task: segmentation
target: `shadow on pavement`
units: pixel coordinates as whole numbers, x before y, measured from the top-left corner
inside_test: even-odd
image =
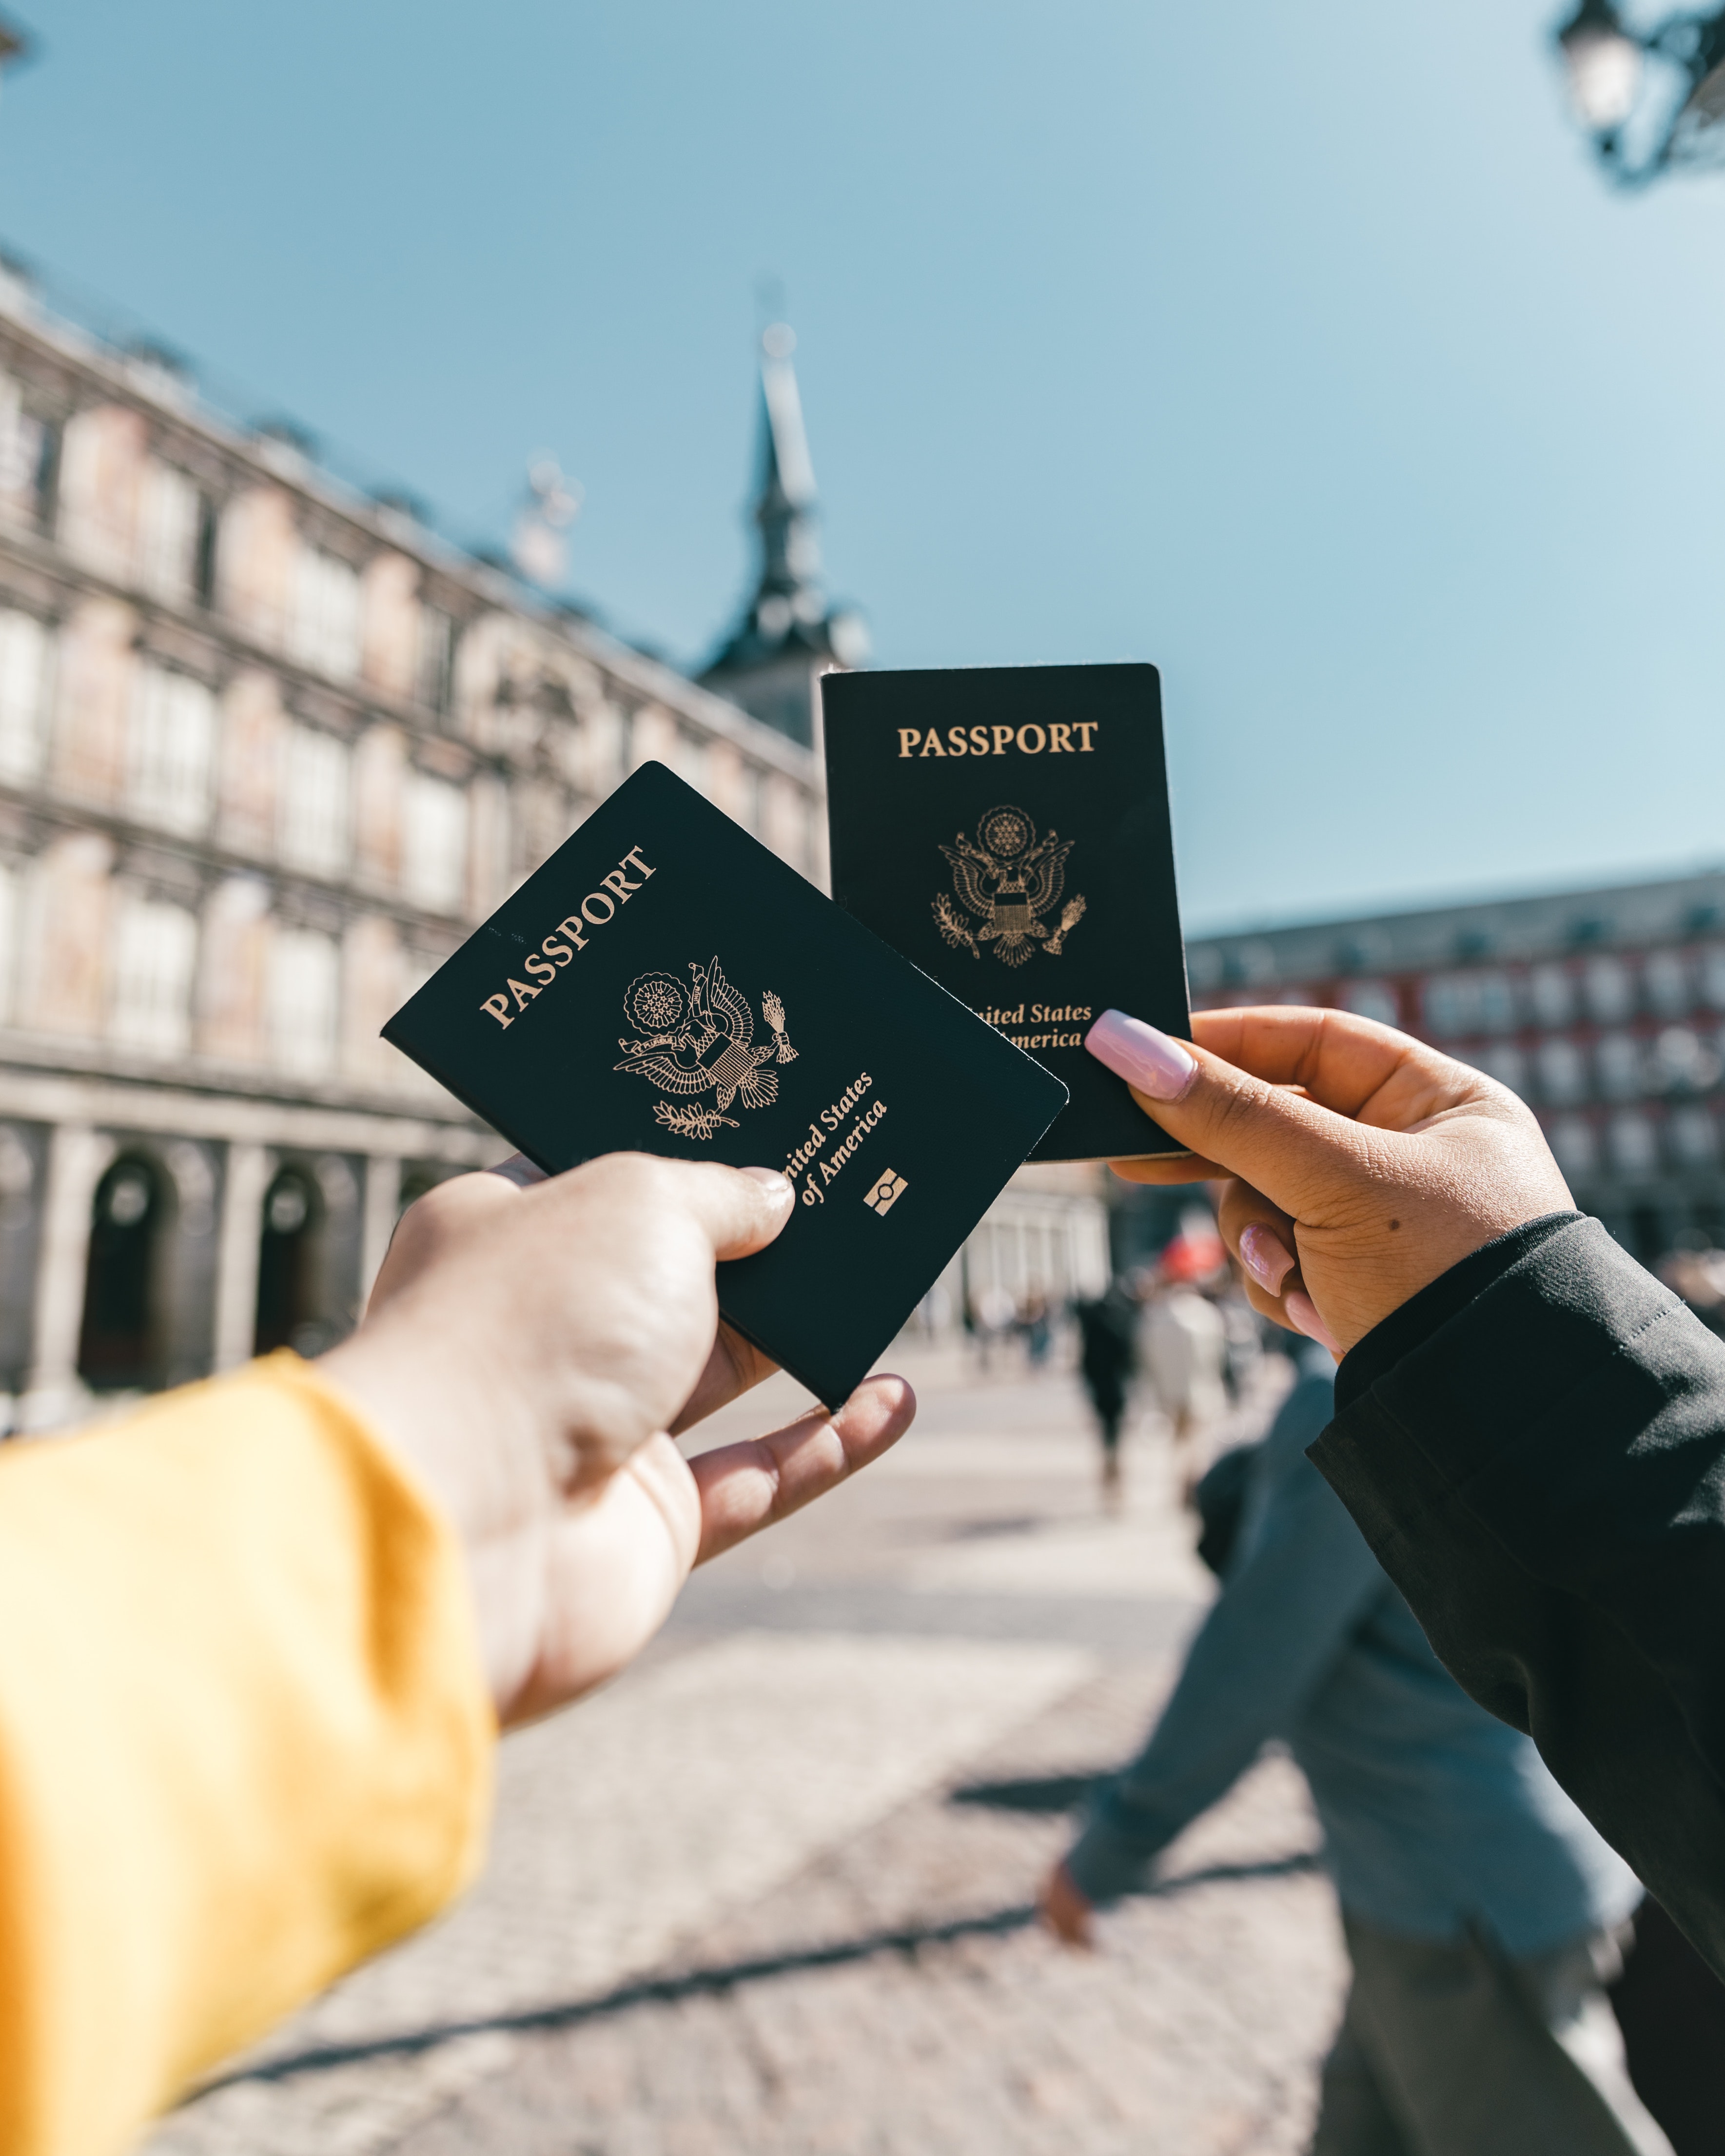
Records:
[[[923,1948],[1019,1932],[1036,1922],[1036,1907],[1027,1903],[932,1925],[874,1932],[852,1939],[633,1983],[597,1997],[465,2020],[452,2020],[361,2042],[316,2047],[264,2061],[204,2082],[192,2094],[198,2097],[238,2083],[275,2082],[367,2061],[422,2053],[457,2040],[490,2032],[526,2033],[565,2029],[617,2015],[643,2005],[670,2004],[787,1974],[845,1966],[881,1954],[913,1954]],[[1249,1863],[1216,1865],[1152,1884],[1145,1897],[1166,1899],[1204,1885],[1256,1881],[1309,1873],[1318,1867],[1317,1852],[1300,1851],[1283,1857]],[[1046,1783],[1002,1784],[994,1787],[1036,1789],[1060,1785],[1051,1777]],[[1074,1777],[1066,1784],[1082,1790],[1088,1779]]]
[[[1100,1777],[1070,1774],[1048,1777],[975,1783],[956,1787],[948,1794],[949,1803],[1034,1815],[1059,1815],[1076,1810],[1086,1802]]]

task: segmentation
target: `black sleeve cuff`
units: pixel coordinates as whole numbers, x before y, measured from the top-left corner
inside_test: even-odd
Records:
[[[1338,1416],[1409,1353],[1423,1345],[1523,1258],[1584,1216],[1572,1210],[1540,1216],[1486,1243],[1411,1297],[1357,1342],[1338,1366],[1336,1382],[1336,1407]]]

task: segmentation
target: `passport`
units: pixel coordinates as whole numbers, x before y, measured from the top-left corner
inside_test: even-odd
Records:
[[[1158,671],[1145,664],[829,674],[821,680],[833,892],[835,901],[1064,1081],[1070,1101],[1029,1157],[1040,1161],[1140,1157],[1179,1149],[1133,1102],[1127,1086],[1083,1050],[1091,1021],[1111,1006],[1185,1038],[1191,1026],[1168,799]]]
[[[793,1219],[765,1250],[718,1266],[718,1300],[724,1317],[834,1409],[870,1371],[1065,1101],[1064,1086],[667,769],[649,762],[619,788],[386,1024],[382,1034],[542,1168],[554,1173],[613,1150],[783,1168],[797,1194]]]

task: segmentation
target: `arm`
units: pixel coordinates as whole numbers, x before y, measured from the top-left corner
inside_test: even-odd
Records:
[[[685,1461],[669,1436],[764,1375],[768,1365],[716,1324],[713,1261],[762,1246],[791,1208],[783,1177],[614,1156],[527,1190],[490,1175],[460,1178],[406,1215],[361,1331],[316,1367],[285,1355],[218,1383],[187,1389],[83,1438],[8,1448],[0,1466],[0,2139],[7,2156],[108,2156],[192,2079],[350,1966],[437,1912],[480,1860],[496,1723],[553,1709],[622,1667],[660,1622],[691,1566],[819,1494],[893,1441],[915,1404],[900,1380],[871,1379],[835,1417],[817,1410],[771,1436]]]
[[[1725,1964],[1725,1346],[1592,1222],[1568,1214],[1535,1222],[1476,1252],[1368,1333],[1342,1365],[1337,1419],[1312,1451],[1457,1680],[1490,1711],[1532,1735],[1556,1777],[1716,1964]]]
[[[1351,1625],[1383,1580],[1378,1567],[1348,1514],[1303,1457],[1304,1448],[1329,1419],[1332,1389],[1327,1379],[1307,1378],[1285,1402],[1255,1473],[1240,1548],[1219,1596],[1193,1643],[1176,1686],[1142,1753],[1101,1794],[1087,1827],[1065,1861],[1067,1874],[1087,1902],[1105,1902],[1140,1882],[1153,1857],[1232,1784],[1271,1736],[1286,1728],[1327,1673]]]
[[[1119,1014],[1104,1014],[1089,1042],[1190,1158],[1118,1163],[1118,1173],[1144,1182],[1223,1178],[1219,1224],[1260,1311],[1343,1353],[1342,1416],[1319,1456],[1457,1679],[1484,1704],[1530,1731],[1558,1778],[1725,1972],[1725,1367],[1717,1342],[1574,1208],[1533,1116],[1507,1089],[1404,1034],[1336,1011],[1276,1007],[1202,1014],[1189,1045]]]
[[[285,1355],[232,1378],[179,1393],[89,1437],[9,1448],[0,1465],[0,2144],[13,2156],[75,2156],[115,2148],[187,2082],[356,1962],[424,1921],[469,1881],[479,1861],[487,1815],[495,1730],[457,1538],[367,1424],[311,1368]]]

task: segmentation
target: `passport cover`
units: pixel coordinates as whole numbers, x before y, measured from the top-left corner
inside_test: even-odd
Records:
[[[821,683],[834,900],[1065,1082],[1070,1101],[1029,1156],[1037,1160],[1114,1159],[1179,1149],[1135,1105],[1126,1086],[1082,1049],[1091,1020],[1111,1006],[1182,1038],[1190,1034],[1189,1005],[1176,889],[1157,669],[1145,663],[1094,665],[830,674]]]
[[[552,1173],[617,1149],[784,1169],[798,1195],[793,1219],[768,1250],[717,1268],[723,1316],[833,1409],[850,1397],[1063,1104],[1064,1088],[663,766],[649,762],[623,784],[386,1024],[382,1033],[540,1167]]]

